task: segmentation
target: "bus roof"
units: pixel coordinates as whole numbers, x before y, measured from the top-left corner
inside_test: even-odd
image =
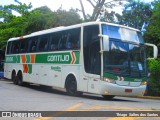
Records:
[[[47,34],[54,32],[58,32],[58,31],[70,29],[78,27],[90,25],[99,24],[103,24],[110,25],[114,26],[121,27],[129,29],[136,31],[140,31],[137,29],[133,28],[122,25],[112,23],[102,22],[96,21],[92,21],[94,22],[87,22],[79,24],[68,26],[64,27],[66,26],[62,26],[53,28],[40,31],[34,32],[28,35],[18,37],[12,38],[11,38],[7,41],[10,41],[19,40],[19,39],[32,37],[40,35]]]

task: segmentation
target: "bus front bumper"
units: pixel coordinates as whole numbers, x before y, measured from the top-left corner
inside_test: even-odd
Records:
[[[105,82],[106,81],[101,81],[100,89],[99,90],[101,91],[99,91],[101,95],[109,95],[124,96],[143,96],[145,92],[146,88],[146,85],[142,85],[135,87],[127,86],[123,86],[111,83]]]

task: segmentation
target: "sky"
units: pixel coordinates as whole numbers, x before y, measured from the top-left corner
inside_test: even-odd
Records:
[[[62,4],[62,8],[66,10],[69,10],[71,8],[77,9],[75,8],[81,9],[81,7],[79,1],[80,0],[19,0],[20,2],[28,4],[31,2],[34,10],[34,8],[37,8],[43,6],[47,6],[53,11],[57,10]],[[84,6],[86,13],[91,14],[93,9],[91,5],[87,2],[85,1],[87,0],[82,0],[82,1],[84,4]],[[0,5],[3,5],[16,4],[14,1],[15,0],[0,0]],[[118,7],[115,9],[114,10],[119,13],[122,11],[122,7]],[[142,0],[140,1],[149,2],[154,0]]]
[[[47,6],[53,11],[54,11],[61,7],[62,4],[62,8],[66,10],[69,10],[71,8],[77,9],[75,8],[81,9],[81,7],[79,1],[80,0],[19,0],[20,2],[25,3],[28,5],[31,1],[33,8],[33,9],[36,8],[43,6]],[[87,2],[85,1],[87,0],[81,0],[83,1],[86,13],[90,13],[92,12],[92,8],[91,5]],[[17,4],[13,1],[15,0],[0,0],[0,5]]]

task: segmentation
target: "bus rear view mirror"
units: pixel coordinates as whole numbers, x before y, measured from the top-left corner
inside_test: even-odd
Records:
[[[99,37],[103,38],[101,39],[102,41],[102,51],[109,51],[109,36],[107,35],[100,35],[99,33]]]
[[[147,58],[148,60],[152,59],[156,59],[158,55],[158,49],[156,45],[148,43],[145,43],[145,45],[153,48],[153,58]]]

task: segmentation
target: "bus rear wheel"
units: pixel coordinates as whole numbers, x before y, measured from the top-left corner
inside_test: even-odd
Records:
[[[15,85],[17,85],[16,72],[14,71],[13,70],[11,79]]]
[[[109,100],[115,97],[114,95],[102,95],[105,100]]]
[[[22,86],[23,85],[23,81],[22,72],[18,72],[17,77],[16,77],[18,85]]]
[[[77,91],[77,84],[76,79],[73,75],[69,75],[66,79],[66,82],[65,87],[68,95],[74,96],[78,96],[82,95],[82,93]]]

